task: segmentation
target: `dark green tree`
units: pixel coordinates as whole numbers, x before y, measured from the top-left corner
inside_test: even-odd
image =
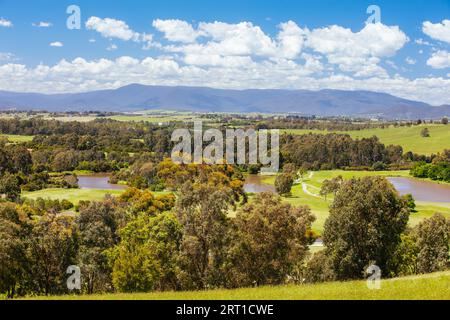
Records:
[[[338,280],[355,279],[363,277],[366,268],[372,264],[376,264],[382,270],[383,274],[390,274],[389,262],[401,240],[400,236],[405,230],[409,217],[410,212],[406,202],[399,195],[392,185],[385,178],[377,177],[367,177],[360,179],[354,179],[344,182],[338,192],[330,209],[330,215],[325,224],[323,239],[326,247],[325,252],[330,259],[331,265]]]

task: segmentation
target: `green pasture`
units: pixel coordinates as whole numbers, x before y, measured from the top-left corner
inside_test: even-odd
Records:
[[[450,149],[450,125],[425,124],[425,125],[406,127],[396,127],[392,126],[385,129],[380,128],[355,131],[334,131],[332,132],[343,134],[348,134],[353,138],[369,138],[376,135],[384,145],[398,145],[402,146],[405,152],[411,151],[420,154],[429,155],[443,151],[445,149]],[[282,130],[283,133],[287,133],[301,135],[311,133],[318,133],[325,134],[331,131],[294,129]],[[430,138],[423,138],[420,133],[424,128],[428,128],[430,131]]]

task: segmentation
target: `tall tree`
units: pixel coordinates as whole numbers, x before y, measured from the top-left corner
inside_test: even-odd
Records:
[[[331,265],[338,280],[363,278],[365,270],[369,265],[374,264],[381,268],[383,274],[390,274],[389,262],[401,240],[400,236],[405,229],[408,221],[410,212],[406,201],[400,197],[392,185],[385,178],[377,177],[367,177],[360,179],[354,179],[344,182],[338,191],[330,210],[330,214],[326,222],[323,238],[326,249],[326,254],[331,260]]]
[[[28,254],[30,261],[30,277],[35,293],[48,295],[53,294],[59,294],[67,292],[66,279],[67,278],[66,271],[69,266],[76,265],[77,243],[77,229],[73,217],[62,215],[47,214],[34,222],[33,229],[29,239]]]
[[[308,246],[312,241],[307,235],[315,218],[307,206],[295,207],[282,202],[281,198],[270,193],[264,193],[256,196],[254,200],[238,211],[235,221],[235,235],[233,239],[232,254],[232,262],[235,270],[233,275],[234,286],[269,285],[283,284],[290,277],[295,277],[297,269],[308,251]]]
[[[226,258],[226,252],[228,244],[228,230],[229,220],[227,217],[228,210],[233,202],[233,194],[230,189],[220,185],[208,184],[201,183],[196,184],[186,183],[181,190],[174,210],[180,222],[183,229],[183,237],[180,250],[180,268],[181,266],[180,279],[183,287],[189,289],[204,289],[212,287],[217,287],[223,284],[224,280],[224,274],[223,270]]]

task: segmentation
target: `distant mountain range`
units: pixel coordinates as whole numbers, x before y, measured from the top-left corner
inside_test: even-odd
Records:
[[[450,105],[440,106],[432,106],[426,103],[399,98],[388,94],[365,91],[322,90],[318,91],[294,90],[228,90],[199,87],[184,87],[150,86],[134,84],[113,90],[106,90],[69,94],[55,94],[49,95],[34,93],[21,93],[0,91],[0,110],[11,110],[84,111],[106,111],[127,112],[157,109],[205,112],[227,112],[294,113],[305,115],[328,116],[375,117],[390,119],[421,119],[439,118],[450,115]]]

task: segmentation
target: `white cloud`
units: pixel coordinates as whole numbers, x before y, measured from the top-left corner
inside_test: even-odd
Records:
[[[98,17],[90,17],[86,23],[86,28],[89,30],[94,30],[100,33],[103,37],[108,38],[115,38],[127,41],[133,40],[134,41],[139,41],[139,33],[133,31],[124,21],[108,18],[103,19]]]
[[[39,65],[33,68],[29,68],[24,65],[11,63],[0,65],[0,86],[1,90],[52,92],[75,92],[115,88],[132,83],[139,83],[151,85],[177,85],[208,86],[218,88],[248,89],[253,88],[271,88],[319,90],[324,88],[348,90],[365,90],[385,92],[409,99],[425,101],[436,105],[445,104],[450,104],[450,79],[439,77],[418,78],[413,80],[399,76],[391,77],[374,77],[359,79],[344,74],[334,74],[317,78],[314,73],[321,65],[315,65],[318,61],[316,57],[302,57],[306,60],[310,59],[312,65],[309,70],[306,64],[300,64],[293,61],[284,59],[256,61],[247,60],[245,64],[237,62],[232,66],[227,65],[219,59],[212,65],[184,65],[168,57],[153,58],[149,57],[141,60],[126,56],[113,60],[106,59],[92,60],[78,58],[71,61],[63,60],[54,65]]]
[[[117,45],[113,44],[112,44],[108,46],[107,49],[109,51],[114,51],[118,49]]]
[[[432,44],[431,43],[420,38],[421,39],[416,39],[415,42],[416,44],[426,46],[432,46]]]
[[[63,47],[63,43],[58,41],[50,43],[50,46],[53,47]]]
[[[449,68],[450,66],[450,52],[444,50],[440,50],[438,51],[433,53],[431,57],[427,62],[427,66],[428,65],[435,69],[440,69]]]
[[[0,27],[11,27],[13,26],[12,22],[3,18],[0,18]]]
[[[52,27],[50,26],[54,25],[50,22],[46,22],[42,21],[40,22],[31,24],[35,27],[46,28]]]
[[[379,66],[380,58],[393,56],[399,50],[409,41],[408,37],[396,26],[390,27],[377,22],[376,24],[367,24],[360,32],[353,32],[352,30],[335,25],[328,27],[315,29],[307,32],[307,45],[316,51],[325,55],[330,63],[338,65],[340,70],[346,72],[352,72],[359,76],[387,76],[386,71]]]
[[[436,23],[434,24],[429,21],[424,22],[422,27],[422,31],[427,35],[432,38],[436,40],[442,41],[448,43],[450,43],[450,20],[443,20],[442,23]]]
[[[143,48],[160,50],[157,56],[140,59],[126,56],[115,59],[86,60],[81,57],[71,61],[63,60],[54,65],[41,65],[30,67],[9,61],[0,66],[0,89],[17,91],[72,92],[115,88],[132,83],[155,85],[185,85],[240,89],[261,88],[303,89],[316,90],[327,88],[334,89],[383,91],[409,99],[420,100],[435,104],[450,104],[450,79],[432,76],[413,80],[396,75],[391,77],[381,65],[385,63],[401,71],[390,59],[408,42],[408,38],[398,27],[379,24],[368,24],[362,29],[356,32],[340,26],[332,26],[314,29],[302,28],[292,21],[285,22],[278,25],[278,32],[270,35],[251,22],[242,22],[234,24],[219,22],[200,22],[194,25],[180,20],[154,20],[153,25],[165,37],[164,45],[155,41],[153,35],[134,31],[123,21],[91,17],[86,24],[87,28],[99,32],[104,38],[138,42]],[[435,52],[427,64],[444,69],[444,53]],[[117,48],[111,41],[109,49]],[[405,63],[412,63],[414,59],[410,58]]]
[[[170,41],[176,42],[191,43],[195,42],[195,41],[200,34],[198,31],[195,31],[191,24],[190,24],[185,21],[173,19],[167,20],[158,19],[153,21],[153,27],[164,34],[166,39]]]
[[[296,23],[292,21],[287,21],[289,22],[279,24],[280,31],[277,37],[278,43],[282,56],[289,59],[296,58],[301,52],[304,46],[305,38],[306,36],[305,31],[298,27]]]
[[[88,40],[90,44],[91,43],[96,43],[96,39],[91,38],[91,39]]]
[[[418,62],[416,60],[410,57],[407,57],[405,60],[406,63],[410,65],[414,65]]]
[[[185,63],[205,65],[209,59],[211,65],[217,65],[219,59],[223,62],[227,56],[242,57],[241,61],[250,57],[269,59],[286,59],[295,60],[300,58],[302,54],[311,50],[326,57],[329,63],[338,67],[341,71],[352,73],[357,77],[380,76],[387,76],[387,72],[379,65],[382,58],[393,56],[399,50],[410,40],[397,26],[390,27],[379,23],[366,25],[361,31],[357,32],[338,26],[310,30],[300,28],[293,20],[278,25],[279,31],[275,37],[271,37],[262,31],[260,27],[248,22],[233,24],[218,22],[209,23],[201,22],[196,29],[186,22],[178,20],[157,20],[153,23],[160,31],[164,31],[166,39],[172,42],[184,42],[180,44],[170,44],[162,47],[165,51],[177,54],[183,54]],[[199,40],[200,36],[203,41]]]

